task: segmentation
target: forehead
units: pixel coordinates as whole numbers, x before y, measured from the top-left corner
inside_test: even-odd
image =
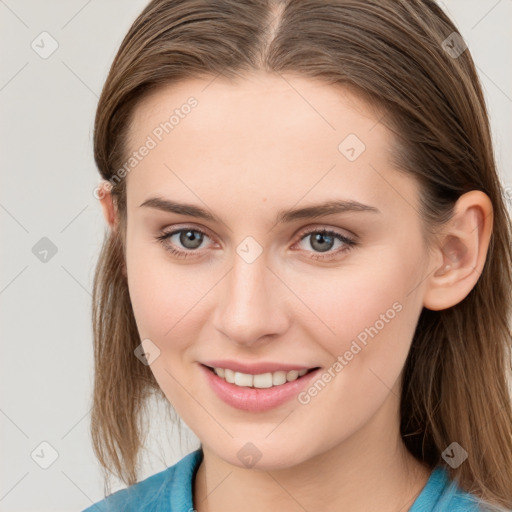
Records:
[[[150,193],[173,196],[178,193],[188,200],[212,190],[217,192],[209,196],[211,201],[239,197],[241,202],[251,199],[241,192],[245,190],[257,191],[266,198],[278,197],[291,205],[307,195],[313,201],[318,194],[324,199],[326,193],[366,202],[375,201],[376,196],[392,199],[397,192],[388,180],[404,180],[403,175],[390,177],[383,181],[383,176],[391,171],[389,157],[393,147],[393,135],[380,121],[379,112],[347,88],[303,77],[284,75],[255,74],[235,80],[217,78],[193,79],[162,87],[139,103],[133,115],[128,141],[130,151],[135,151],[151,140],[152,148],[128,175],[129,202],[141,200]]]
[[[132,140],[140,130],[147,132],[153,129],[155,121],[161,122],[169,118],[175,110],[183,109],[189,99],[193,97],[197,100],[197,107],[192,108],[193,118],[193,127],[198,130],[224,131],[240,127],[240,122],[244,121],[246,132],[252,132],[259,127],[265,127],[260,136],[271,131],[273,127],[295,127],[298,121],[306,123],[313,129],[323,131],[336,131],[350,125],[356,132],[359,127],[362,131],[369,126],[374,126],[380,114],[346,86],[332,85],[320,80],[294,75],[279,75],[259,73],[254,73],[232,80],[215,77],[191,79],[163,86],[144,98],[136,107],[131,125],[130,136]]]

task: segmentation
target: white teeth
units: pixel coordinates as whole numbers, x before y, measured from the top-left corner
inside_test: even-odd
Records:
[[[267,388],[284,384],[287,382],[291,382],[306,374],[309,370],[305,369],[299,371],[298,370],[269,372],[255,375],[232,371],[233,370],[214,367],[214,372],[229,383],[242,387]]]
[[[225,369],[224,371],[225,373],[224,377],[227,382],[230,383],[235,383],[235,372],[229,369]],[[216,367],[215,370],[218,370]]]
[[[262,374],[254,375],[253,380],[253,386],[256,388],[268,388],[272,387],[273,383],[273,378],[272,373],[264,373],[266,374]]]
[[[298,377],[298,371],[294,370],[287,372],[287,381],[293,381],[297,379]]]
[[[253,383],[253,376],[249,374],[244,374],[239,372],[235,372],[235,381],[234,383],[239,386],[246,387],[252,387]]]
[[[287,373],[284,371],[277,371],[272,374],[272,384],[275,385],[281,385],[285,383],[286,383],[287,379],[286,378]]]

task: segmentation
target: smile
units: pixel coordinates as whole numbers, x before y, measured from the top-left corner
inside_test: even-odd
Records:
[[[245,373],[215,365],[211,367],[200,363],[200,368],[208,386],[223,402],[234,408],[254,413],[261,413],[278,407],[294,399],[315,377],[321,371],[319,367],[307,369],[307,368],[269,371],[262,373]]]
[[[303,376],[311,370],[304,369],[299,371],[295,370],[285,371],[284,370],[259,374],[251,374],[232,371],[234,370],[216,367],[215,367],[209,369],[215,373],[215,374],[229,383],[240,387],[269,388],[278,386],[294,381]]]

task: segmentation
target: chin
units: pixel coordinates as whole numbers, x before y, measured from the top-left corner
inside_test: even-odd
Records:
[[[287,469],[301,464],[316,456],[316,452],[312,451],[310,446],[308,451],[304,451],[304,443],[298,441],[286,445],[276,436],[275,440],[265,439],[241,442],[240,438],[234,439],[229,443],[222,446],[214,446],[213,452],[227,463],[242,469],[255,469],[265,471]]]

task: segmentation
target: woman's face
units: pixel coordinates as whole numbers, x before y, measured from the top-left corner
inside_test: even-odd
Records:
[[[393,137],[366,103],[346,90],[304,78],[254,75],[236,82],[193,79],[156,92],[137,107],[131,127],[127,165],[127,274],[131,299],[139,333],[157,382],[181,417],[207,447],[228,462],[242,467],[259,458],[259,468],[289,468],[365,433],[367,441],[380,432],[398,431],[399,380],[421,309],[429,265],[418,212],[419,190],[415,180],[392,169]],[[205,366],[227,368],[222,379]],[[293,369],[314,370],[295,380]],[[164,209],[165,201],[181,207]],[[328,203],[337,208],[319,206]]]

